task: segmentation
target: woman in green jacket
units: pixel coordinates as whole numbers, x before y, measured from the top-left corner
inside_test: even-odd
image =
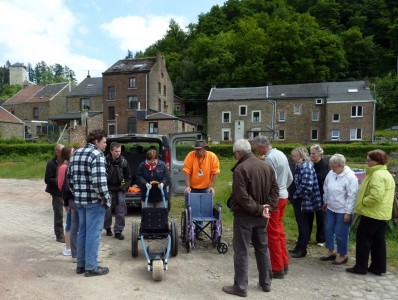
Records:
[[[354,267],[345,269],[348,273],[366,274],[368,271],[379,276],[386,272],[386,246],[385,237],[387,222],[391,218],[395,187],[395,182],[386,165],[388,160],[386,153],[381,150],[374,150],[367,153],[367,159],[366,176],[361,186],[354,208],[354,212],[361,215],[356,237],[356,263]],[[371,263],[368,268],[369,252],[371,255]]]

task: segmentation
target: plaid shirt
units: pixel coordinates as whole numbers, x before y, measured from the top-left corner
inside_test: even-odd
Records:
[[[99,202],[104,199],[110,207],[111,199],[107,185],[106,166],[105,157],[102,151],[98,149],[95,145],[89,143],[86,146],[75,151],[70,160],[68,171],[69,186],[75,198],[75,202],[83,205],[93,203]]]
[[[308,212],[317,211],[321,209],[322,203],[321,195],[315,170],[313,166],[310,162],[304,162],[294,168],[294,181],[296,188],[296,190],[293,195],[293,200],[302,199],[301,208],[302,212]]]

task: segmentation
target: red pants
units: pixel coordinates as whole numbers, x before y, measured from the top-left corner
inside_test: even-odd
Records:
[[[284,271],[285,265],[288,265],[288,257],[286,245],[286,237],[284,229],[283,221],[284,213],[288,200],[280,198],[277,204],[277,209],[271,213],[271,217],[269,218],[269,222],[267,227],[268,241],[272,271]]]

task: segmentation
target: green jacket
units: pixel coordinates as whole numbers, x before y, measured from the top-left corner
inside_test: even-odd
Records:
[[[387,220],[391,219],[393,202],[395,189],[395,181],[385,165],[378,165],[371,167],[366,167],[366,176],[360,188],[354,209],[355,213],[371,218],[379,220]]]

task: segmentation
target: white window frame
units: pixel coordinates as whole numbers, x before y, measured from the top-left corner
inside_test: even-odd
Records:
[[[332,114],[332,122],[335,123],[339,123],[340,121],[340,114],[338,113],[334,114]],[[335,116],[339,117],[337,118],[339,119],[335,120]]]
[[[352,106],[351,109],[351,117],[354,118],[358,118],[363,117],[363,106],[359,105],[355,106]]]
[[[316,129],[311,129],[311,140],[314,141],[319,140],[319,131]],[[316,138],[313,138],[313,132],[316,132]]]
[[[362,128],[351,128],[350,131],[350,140],[357,141],[358,141],[362,140],[362,136],[363,132],[362,133]],[[358,132],[360,136],[359,138],[358,136]]]
[[[313,110],[311,114],[311,117],[312,121],[319,121],[319,111],[317,110]]]
[[[222,111],[222,117],[221,115],[222,121],[221,119],[222,123],[226,124],[227,122],[228,124],[231,123],[231,111]],[[225,122],[224,115],[224,114],[228,114],[229,115],[228,120],[229,121]]]
[[[285,122],[286,120],[286,112],[284,111],[278,111],[278,122]]]
[[[239,105],[239,116],[247,116],[247,105]],[[241,109],[244,108],[245,110],[244,114],[241,113]]]
[[[135,88],[133,89],[137,88],[136,82],[137,83],[136,77],[130,77],[129,80],[129,88]]]
[[[221,133],[221,141],[231,141],[231,129],[227,128],[222,128]],[[230,139],[226,140],[224,138],[224,133],[227,133],[228,134],[228,138]]]
[[[297,104],[295,105],[294,106],[294,115],[301,115],[301,104]]]
[[[261,123],[261,110],[253,110],[251,114],[252,123]],[[258,120],[255,120],[254,114],[257,113],[258,113]]]
[[[331,132],[331,140],[334,141],[340,140],[341,136],[341,133],[340,129],[332,129]],[[333,134],[336,133],[335,135]]]
[[[149,122],[149,133],[151,134],[155,134],[159,133],[159,126],[158,122]]]

